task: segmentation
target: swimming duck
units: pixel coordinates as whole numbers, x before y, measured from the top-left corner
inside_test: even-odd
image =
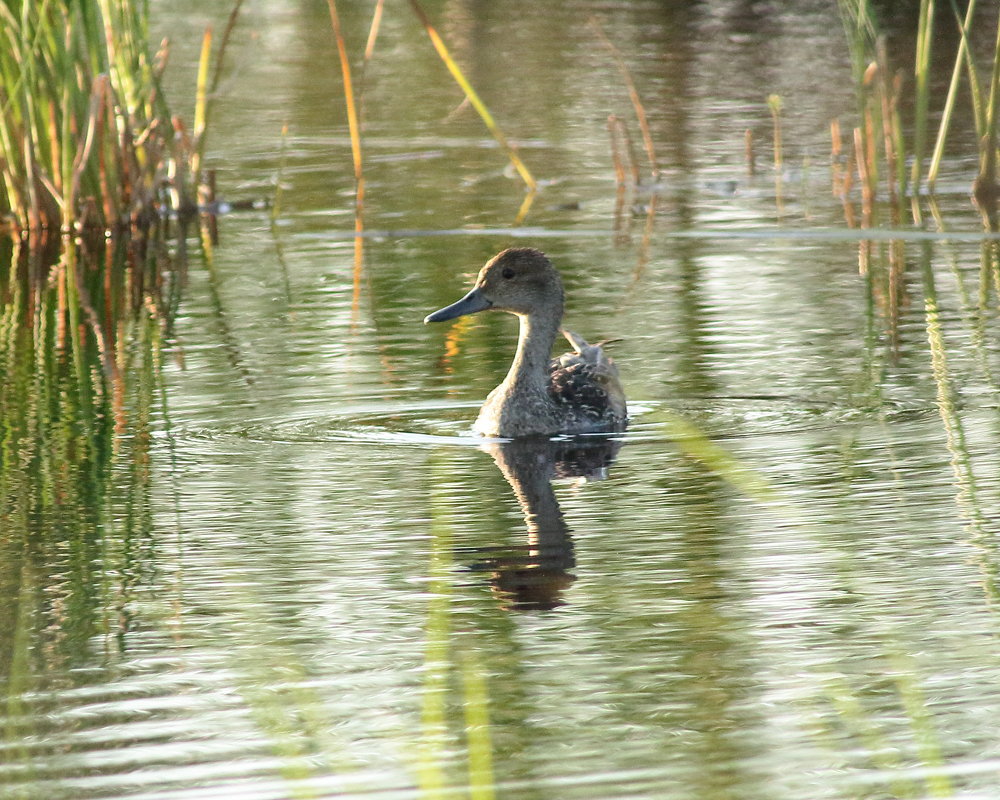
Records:
[[[481,435],[511,438],[523,436],[619,431],[628,423],[626,403],[616,367],[599,345],[590,345],[581,337],[563,328],[562,332],[574,350],[551,360],[551,352],[563,317],[564,293],[559,274],[542,251],[530,248],[511,248],[501,252],[488,261],[479,274],[473,289],[460,300],[427,316],[424,323],[444,321],[487,310],[502,311],[516,315],[520,324],[516,353],[506,379],[487,396],[473,429]]]

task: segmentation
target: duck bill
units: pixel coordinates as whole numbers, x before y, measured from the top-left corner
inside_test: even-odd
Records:
[[[483,311],[491,308],[493,304],[478,288],[474,288],[468,294],[458,301],[429,315],[424,318],[424,323],[440,322]]]

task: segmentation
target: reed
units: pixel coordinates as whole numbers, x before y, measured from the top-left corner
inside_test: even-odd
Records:
[[[772,117],[775,194],[777,207],[780,215],[783,205],[782,197],[783,173],[783,147],[781,117],[783,106],[782,98],[776,94],[770,94],[767,99],[767,104]]]
[[[955,10],[960,32],[960,41],[944,106],[927,175],[926,182],[929,192],[933,193],[944,152],[944,146],[951,123],[959,86],[963,65],[967,63],[968,55],[968,33],[975,14],[976,0],[969,0],[964,19],[959,16],[953,0],[953,9]],[[976,126],[978,132],[981,124],[977,113]]]
[[[417,0],[410,0],[411,7],[425,29],[435,49],[454,79],[462,89],[466,98],[477,112],[490,132],[504,151],[531,193],[537,190],[537,182],[497,124],[493,116],[451,55],[446,45]]]
[[[931,60],[936,0],[920,0],[911,95],[907,98],[914,109],[907,137],[898,110],[904,86],[892,70],[867,0],[841,0],[840,7],[855,74],[859,116],[864,124],[862,130],[866,152],[875,157],[868,159],[868,179],[874,181],[872,188],[884,177],[894,226],[903,222],[905,206],[902,198],[908,198],[912,223],[924,224],[920,198],[922,189],[932,196],[939,177],[950,131],[956,127],[955,111],[962,78],[965,74],[972,102],[972,119],[979,142],[979,168],[972,192],[990,227],[996,228],[996,209],[1000,194],[1000,184],[997,179],[1000,90],[1000,22],[988,82],[985,87],[976,67],[969,43],[969,33],[974,28],[980,10],[976,0],[970,0],[962,12],[954,0],[950,0],[960,39],[954,57],[949,85],[940,109],[941,118],[932,143],[929,134],[929,120],[933,110],[930,83]],[[868,135],[876,135],[882,140],[873,148]]]
[[[619,129],[619,117],[613,114],[608,116],[607,125],[609,135],[612,160],[616,178],[616,185],[619,190],[623,191],[626,184],[626,176],[622,154],[622,144]]]
[[[154,58],[148,45],[148,4],[116,0],[82,0],[78,2],[0,1],[0,214],[12,217],[16,228],[29,233],[58,229],[146,227],[160,214],[196,208],[194,193],[187,188],[199,184],[196,154],[175,141],[175,127],[159,83],[166,56],[165,48]],[[184,194],[168,186],[164,175],[174,175]]]
[[[349,57],[337,7],[336,0],[327,0],[342,75],[345,106],[351,144],[353,171],[355,183],[354,247],[352,318],[356,322],[360,309],[361,284],[364,262],[364,211],[365,189],[361,136],[361,101],[356,98]],[[382,15],[382,2],[379,0],[374,11],[364,55],[362,78],[370,60],[377,37]]]
[[[590,17],[590,24],[597,34],[600,40],[609,51],[621,75],[627,89],[639,126],[650,167],[652,179],[654,183],[659,180],[660,172],[652,136],[645,108],[629,69],[620,51],[607,36],[596,17]]]
[[[934,0],[921,0],[919,15],[914,68],[915,90],[914,126],[910,186],[911,191],[915,196],[920,189],[926,144],[929,108],[929,84],[931,49],[933,36]]]
[[[997,230],[997,204],[1000,199],[1000,186],[997,173],[1000,162],[998,128],[1000,120],[1000,56],[1000,18],[998,18],[998,28],[993,60],[988,105],[984,115],[980,141],[980,168],[974,186],[974,197],[982,212],[987,226],[991,230]]]
[[[225,54],[237,23],[244,0],[236,0],[228,17],[217,55],[214,60],[214,72],[212,65],[211,45],[212,41],[212,30],[207,28],[204,36],[198,71],[192,153],[190,159],[190,173],[195,178],[201,175],[201,168],[205,153],[209,117],[218,89],[225,60]],[[209,71],[213,71],[210,82]],[[199,198],[203,203],[207,198]]]

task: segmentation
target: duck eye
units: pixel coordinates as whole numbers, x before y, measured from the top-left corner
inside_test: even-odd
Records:
[[[514,277],[515,273],[513,269],[508,267],[503,269],[502,274],[503,279],[510,279]]]

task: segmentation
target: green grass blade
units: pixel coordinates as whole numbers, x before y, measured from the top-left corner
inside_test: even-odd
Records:
[[[915,110],[913,160],[910,179],[911,192],[915,198],[919,190],[926,142],[929,102],[929,88],[931,48],[933,34],[934,0],[921,0],[917,39],[917,47],[914,71],[916,96],[915,101]]]
[[[961,36],[958,51],[956,56],[948,91],[927,176],[927,186],[929,191],[933,193],[943,155],[947,134],[950,126],[962,70],[962,66],[965,62],[968,45],[968,35],[975,12],[976,0],[969,0],[964,21],[959,24]]]

